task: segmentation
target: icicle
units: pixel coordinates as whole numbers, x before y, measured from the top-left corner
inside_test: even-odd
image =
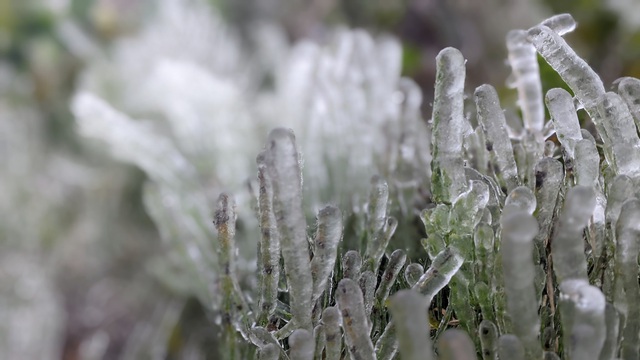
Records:
[[[578,141],[582,140],[580,125],[573,103],[573,99],[571,95],[563,89],[559,88],[555,88],[548,91],[546,95],[546,103],[550,113],[556,132],[557,137],[561,144],[565,155],[565,166],[572,170],[575,157],[575,147]]]
[[[317,301],[324,291],[329,277],[334,269],[339,244],[342,237],[342,213],[336,206],[327,206],[320,210],[317,217],[318,221],[317,231],[314,242],[314,256],[311,262],[311,268],[314,286],[313,291],[312,302]]]
[[[436,65],[437,71],[432,119],[433,123],[432,143],[433,147],[432,174],[432,193],[436,202],[451,203],[463,192],[466,186],[463,163],[461,156],[463,151],[463,130],[465,126],[465,120],[463,112],[465,69],[465,61],[462,55],[456,48],[444,48],[436,58]]]
[[[342,266],[343,278],[351,279],[355,281],[359,281],[362,264],[362,259],[360,255],[357,251],[351,250],[343,255],[342,262]]]
[[[383,308],[392,286],[395,284],[397,277],[404,265],[407,257],[405,251],[398,249],[393,252],[390,256],[385,269],[380,280],[380,283],[375,293],[375,295],[377,306],[381,309]]]
[[[313,335],[308,331],[304,329],[296,329],[290,336],[288,341],[290,348],[289,358],[292,360],[313,360],[315,347]]]
[[[482,352],[482,356],[483,360],[496,360],[498,352],[498,332],[497,328],[493,322],[487,320],[483,320],[479,326],[479,336],[481,344]]]
[[[616,226],[616,238],[617,242],[616,257],[616,282],[620,282],[624,291],[624,295],[616,293],[619,298],[614,298],[614,305],[624,315],[624,329],[622,334],[621,357],[627,359],[635,359],[640,358],[640,306],[640,287],[638,283],[638,254],[640,250],[640,199],[630,199],[623,204]]]
[[[504,277],[508,311],[511,318],[514,332],[522,342],[526,350],[527,358],[538,358],[542,356],[542,351],[538,338],[540,323],[538,316],[538,308],[536,292],[534,285],[535,268],[532,260],[533,246],[533,240],[538,231],[538,225],[534,217],[524,212],[515,212],[510,214],[506,212],[501,219],[502,235],[500,252],[502,260],[504,274],[509,274]]]
[[[586,278],[562,281],[560,285],[561,295],[561,306],[563,322],[565,332],[566,355],[572,359],[597,360],[602,349],[606,337],[605,314],[605,298],[601,291],[596,287],[589,285]]]
[[[623,174],[633,176],[640,175],[640,142],[634,122],[628,108],[620,96],[612,92],[607,92],[601,106],[602,124],[606,132],[606,139],[610,142],[604,144],[610,148],[611,156],[607,158],[610,165],[617,174]]]
[[[306,231],[306,222],[302,205],[301,171],[299,157],[293,133],[289,130],[278,128],[270,132],[267,145],[268,154],[267,161],[270,176],[273,186],[273,205],[281,241],[281,250],[286,272],[290,298],[291,311],[295,325],[308,331],[312,331],[311,313],[313,308],[311,300],[313,289],[313,283]]]
[[[260,292],[258,324],[265,326],[275,310],[277,301],[278,289],[278,283],[280,276],[280,243],[275,216],[273,210],[273,193],[272,184],[268,174],[267,166],[265,162],[266,152],[263,152],[257,157],[259,189],[258,206],[260,227],[261,231],[260,248],[261,263],[262,269],[260,275]]]
[[[322,323],[324,326],[326,341],[325,350],[325,360],[339,360],[341,355],[342,345],[342,336],[340,328],[341,317],[339,309],[336,307],[328,307],[322,311]]]
[[[364,302],[362,293],[357,283],[350,279],[344,279],[339,282],[336,292],[336,301],[342,316],[342,322],[345,333],[346,344],[353,359],[375,360],[374,349],[373,345],[369,336],[369,321],[365,312]]]
[[[396,325],[396,335],[399,346],[402,359],[409,360],[428,360],[435,359],[432,349],[429,331],[429,325],[424,298],[413,290],[402,290],[391,297],[390,312],[391,310],[392,320]]]
[[[405,280],[410,287],[413,287],[424,273],[424,269],[423,266],[417,263],[412,263],[405,267],[405,269],[404,276]]]
[[[635,122],[637,129],[640,129],[640,79],[630,77],[626,77],[621,79],[618,85],[618,92],[622,98],[623,98],[631,113]]]
[[[503,359],[516,360],[525,360],[525,351],[523,346],[520,340],[514,335],[509,334],[501,335],[498,341],[498,358],[502,360]]]
[[[540,77],[540,73],[535,49],[527,39],[527,32],[523,30],[512,30],[507,35],[507,40],[508,58],[514,75],[516,87],[518,91],[518,101],[522,111],[525,128],[531,133],[540,134],[544,124],[544,110],[542,96],[542,87]]]
[[[583,231],[592,215],[596,204],[595,194],[592,187],[577,186],[570,189],[566,196],[563,209],[561,214],[555,235],[551,243],[552,247],[553,266],[556,277],[561,284],[564,280],[576,279],[580,279],[588,281],[587,272],[587,264],[584,249]]]
[[[459,329],[447,329],[440,337],[436,343],[440,360],[477,360],[475,346],[467,333]]]

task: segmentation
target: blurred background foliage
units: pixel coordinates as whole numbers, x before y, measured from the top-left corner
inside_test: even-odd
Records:
[[[176,297],[149,275],[147,260],[162,252],[157,231],[142,206],[142,184],[146,175],[135,167],[119,164],[85,144],[77,137],[68,104],[80,72],[88,60],[62,40],[69,36],[85,35],[99,49],[137,32],[153,12],[157,2],[150,0],[0,0],[0,208],[4,217],[0,224],[0,302],[25,310],[21,312],[0,305],[0,349],[7,349],[8,359],[29,358],[49,359],[180,358],[215,345],[213,324],[197,301]],[[640,2],[629,0],[530,1],[526,0],[227,0],[207,0],[240,35],[249,54],[255,45],[248,29],[260,22],[280,24],[291,42],[309,38],[322,42],[335,26],[360,27],[376,34],[391,33],[403,43],[402,72],[416,81],[424,92],[423,114],[428,120],[435,73],[434,59],[439,50],[450,45],[460,49],[467,59],[467,90],[486,82],[495,85],[505,103],[515,103],[515,92],[505,85],[510,70],[506,65],[505,35],[509,29],[526,28],[555,13],[570,12],[580,25],[567,39],[608,85],[623,75],[640,77]],[[540,61],[544,90],[565,86],[544,61]],[[166,346],[155,346],[159,339],[168,339]],[[35,342],[43,349],[30,349]]]

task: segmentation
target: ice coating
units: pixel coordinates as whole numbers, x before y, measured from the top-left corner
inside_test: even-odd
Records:
[[[377,281],[377,277],[372,271],[368,270],[363,272],[359,280],[359,285],[363,295],[363,299],[364,303],[366,316],[369,318],[374,304],[375,292],[376,285]]]
[[[565,153],[572,162],[575,157],[574,152],[577,141],[582,140],[582,136],[579,122],[573,101],[573,97],[565,90],[560,88],[555,88],[548,91],[545,98],[547,107],[549,111],[557,136],[563,148]]]
[[[498,331],[496,326],[493,322],[486,320],[481,321],[479,325],[479,336],[481,345],[483,360],[494,360],[497,358],[498,344]]]
[[[512,213],[504,213],[501,219],[502,231],[500,254],[502,258],[503,273],[510,276],[504,276],[505,290],[507,298],[507,310],[512,319],[519,319],[512,322],[513,331],[523,343],[528,358],[541,357],[542,351],[538,338],[540,321],[538,317],[538,308],[536,291],[534,285],[535,267],[532,259],[533,249],[533,240],[538,232],[538,224],[534,217],[524,212],[514,212]]]
[[[616,256],[616,272],[621,275],[622,284],[624,291],[624,295],[617,293],[613,303],[619,311],[626,315],[626,324],[622,334],[621,353],[622,357],[631,359],[640,357],[640,309],[637,305],[640,301],[640,287],[638,283],[638,265],[637,260],[640,249],[640,200],[633,198],[623,204],[616,226],[616,237],[617,241]]]
[[[344,278],[348,278],[357,281],[359,280],[361,270],[362,266],[362,259],[360,255],[357,251],[351,250],[343,255],[342,262],[342,269]]]
[[[602,124],[606,132],[606,137],[610,142],[610,146],[612,154],[612,159],[608,159],[616,174],[624,174],[632,176],[636,176],[640,174],[640,142],[635,124],[627,106],[619,95],[609,91],[605,96],[601,106]]]
[[[544,124],[544,110],[542,96],[542,86],[540,78],[540,73],[535,48],[527,39],[527,32],[523,30],[512,30],[507,35],[508,60],[513,72],[514,82],[518,92],[519,105],[522,111],[525,129],[536,134],[541,132]]]
[[[409,286],[413,287],[424,273],[424,269],[422,265],[417,263],[411,263],[405,267],[404,276],[405,280]]]
[[[568,352],[572,358],[590,360],[590,359],[597,360],[605,342],[606,334],[605,314],[606,302],[603,294],[597,287],[589,285],[586,279],[565,280],[560,284],[561,296],[561,301],[567,302],[570,310],[565,308],[562,313],[566,318],[563,323],[571,332]]]
[[[438,340],[436,345],[438,350],[439,359],[444,360],[477,360],[475,346],[468,334],[464,331],[460,329],[447,329]]]
[[[478,222],[479,222],[482,210],[486,207],[489,199],[489,187],[484,182],[477,180],[470,180],[467,191],[463,192],[455,201],[451,211],[450,224],[452,228],[457,228],[457,231],[462,232],[471,232]]]
[[[260,274],[260,295],[258,317],[258,323],[261,325],[266,325],[269,318],[275,310],[277,301],[278,289],[278,283],[280,276],[280,241],[273,209],[273,189],[267,166],[265,162],[267,154],[264,150],[257,158],[259,191],[258,200],[258,209],[261,234],[260,251],[262,270]]]
[[[292,360],[313,360],[315,347],[315,343],[313,335],[308,331],[304,329],[297,329],[290,335],[289,340],[289,344],[290,348],[289,357]]]
[[[430,336],[429,322],[427,316],[426,307],[423,297],[413,290],[402,290],[391,297],[390,308],[392,320],[396,325],[396,334],[399,344],[401,358],[408,360],[428,360],[435,359],[432,348]]]
[[[342,213],[337,207],[329,205],[325,207],[318,212],[318,223],[317,230],[314,242],[314,256],[311,262],[311,266],[313,281],[313,292],[312,301],[314,302],[321,296],[325,289],[329,277],[334,269],[337,256],[337,252],[340,241],[342,238]]]
[[[377,304],[384,304],[388,296],[392,286],[395,284],[397,277],[404,266],[407,258],[406,252],[400,249],[396,249],[389,257],[389,261],[388,261],[375,294]]]
[[[517,336],[509,334],[505,334],[500,336],[498,340],[498,358],[500,359],[521,360],[525,360],[525,351],[522,343]]]
[[[387,183],[380,176],[374,175],[371,180],[371,186],[369,196],[369,201],[367,205],[367,235],[369,238],[366,249],[365,258],[372,259],[372,266],[371,270],[376,270],[382,256],[386,247],[385,238],[383,232],[387,216],[387,205],[389,198],[389,191]]]
[[[562,165],[559,161],[552,158],[544,158],[537,163],[535,169],[536,187],[537,213],[536,217],[540,226],[540,230],[536,239],[536,244],[542,244],[544,240],[549,234],[551,229],[552,221],[558,195],[564,179],[564,170]]]
[[[432,119],[433,123],[432,142],[432,192],[436,200],[450,204],[458,195],[464,191],[466,184],[462,159],[463,143],[463,131],[467,125],[463,112],[464,99],[465,61],[459,50],[452,48],[444,48],[436,58],[436,80]]]
[[[315,343],[314,355],[314,359],[321,357],[325,347],[326,343],[326,336],[323,324],[318,324],[314,329],[313,335]]]
[[[624,100],[628,107],[635,122],[637,128],[640,129],[640,79],[629,77],[625,77],[620,80],[618,86],[618,92]]]
[[[559,34],[555,32],[548,27],[543,25],[539,25],[528,30],[528,38],[535,47],[538,52],[569,86],[597,126],[600,120],[598,113],[598,105],[605,92],[604,86],[601,80],[589,65],[581,58],[574,51]],[[600,127],[598,131],[602,137],[603,135]],[[606,141],[606,137],[602,138]]]
[[[280,347],[276,344],[267,344],[267,345],[261,348],[258,355],[258,359],[261,360],[278,360],[280,355]]]
[[[554,271],[559,282],[572,279],[579,279],[588,280],[587,273],[587,264],[584,252],[583,230],[587,225],[592,215],[596,205],[595,193],[593,187],[579,186],[575,186],[569,190],[565,199],[564,206],[556,232],[552,242],[552,251]]]
[[[575,154],[574,171],[577,185],[592,186],[597,182],[600,174],[600,157],[598,153],[595,141],[591,138],[584,138],[576,143],[575,150]]]
[[[375,360],[374,350],[373,345],[369,336],[369,330],[368,317],[366,316],[364,302],[362,293],[357,283],[350,279],[344,279],[339,282],[336,292],[336,301],[342,316],[342,322],[345,335],[345,340],[352,358],[366,360]]]
[[[426,296],[427,302],[425,303],[429,304],[435,295],[450,282],[452,278],[462,265],[464,261],[458,250],[452,247],[447,247],[435,257],[431,265],[420,278],[416,284],[412,288],[416,290],[420,293]]]
[[[336,307],[331,306],[324,309],[323,311],[321,320],[324,327],[326,343],[325,348],[325,356],[326,360],[339,360],[341,355],[342,345],[342,335],[340,327],[341,319],[340,310]]]
[[[511,191],[507,197],[505,201],[503,212],[516,211],[523,211],[528,214],[532,215],[536,209],[537,203],[536,198],[533,192],[527,187],[523,186],[519,186]]]
[[[313,284],[306,231],[306,221],[302,207],[301,171],[299,157],[295,142],[295,137],[291,131],[283,128],[278,128],[271,131],[268,137],[267,148],[269,152],[267,159],[268,168],[273,187],[273,203],[274,211],[280,236],[281,249],[291,300],[291,312],[293,316],[293,320],[298,327],[311,332],[312,328],[311,320]]]
[[[540,25],[546,26],[561,36],[573,31],[576,28],[577,24],[574,18],[568,13],[554,15],[540,23]]]
[[[512,146],[510,141],[505,141],[508,137],[507,127],[505,117],[500,104],[497,92],[491,85],[482,85],[475,89],[475,97],[478,119],[486,137],[486,146],[497,170],[496,174],[502,185],[506,187],[507,191],[510,191],[519,184],[517,169]]]

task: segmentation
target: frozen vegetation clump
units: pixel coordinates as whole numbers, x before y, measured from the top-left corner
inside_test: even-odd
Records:
[[[607,90],[598,76],[561,36],[577,26],[571,16],[563,13],[526,30],[513,30],[506,37],[512,84],[518,93],[519,119],[507,119],[495,88],[482,84],[473,93],[475,108],[465,110],[465,56],[458,50],[446,47],[436,58],[437,69],[430,136],[419,116],[421,93],[411,81],[399,77],[399,45],[390,39],[376,41],[363,32],[339,32],[329,46],[301,44],[277,71],[274,89],[256,90],[244,74],[261,70],[248,64],[245,72],[230,68],[234,61],[210,69],[187,58],[156,63],[148,70],[148,86],[158,83],[179,85],[191,76],[215,95],[230,95],[220,109],[196,92],[169,96],[165,103],[100,98],[99,88],[90,86],[74,99],[73,108],[83,134],[104,141],[117,158],[136,164],[149,175],[144,200],[164,239],[175,244],[175,261],[187,274],[170,284],[199,297],[210,310],[220,335],[218,357],[230,359],[487,359],[638,359],[640,355],[640,296],[638,256],[640,249],[640,79],[622,77]],[[254,146],[248,133],[252,116],[263,127],[281,125],[270,131],[263,148],[256,147],[252,192],[240,193],[238,206],[230,192],[219,196],[214,210],[212,193],[242,181],[243,154]],[[559,74],[568,87],[543,93],[538,64],[538,54]],[[396,239],[410,227],[418,206],[426,238]],[[113,106],[137,116],[164,119],[160,124],[133,120]],[[259,232],[251,232],[250,212],[253,203]],[[250,141],[224,140],[231,129]],[[242,149],[227,156],[220,140]],[[125,95],[141,96],[135,80]],[[363,179],[370,179],[368,194],[361,194]],[[125,62],[127,43],[117,50]],[[596,126],[593,134],[583,128],[590,121]],[[194,43],[192,51],[208,59]],[[238,81],[222,81],[235,73]],[[157,274],[171,279],[166,269]]]

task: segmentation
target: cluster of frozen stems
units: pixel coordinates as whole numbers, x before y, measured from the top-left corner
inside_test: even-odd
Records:
[[[232,359],[257,355],[262,359],[405,359],[491,359],[640,359],[640,297],[638,255],[640,248],[640,99],[640,80],[626,77],[614,83],[617,92],[606,92],[601,80],[560,36],[576,28],[570,15],[557,15],[528,30],[514,30],[506,36],[514,87],[518,91],[521,119],[506,119],[495,88],[484,84],[475,90],[476,117],[464,117],[465,60],[459,50],[444,48],[437,57],[437,74],[433,107],[431,191],[433,202],[421,215],[428,237],[420,242],[430,257],[426,271],[419,263],[409,263],[405,250],[387,250],[399,221],[389,215],[390,194],[386,181],[373,177],[365,218],[363,251],[342,251],[343,215],[337,207],[329,205],[318,211],[315,237],[309,241],[302,202],[302,181],[299,155],[292,131],[276,128],[269,135],[264,151],[257,158],[259,188],[258,211],[261,233],[259,244],[259,295],[254,302],[242,292],[234,267],[235,210],[231,196],[221,194],[215,216],[219,265],[218,287],[221,298],[224,355]],[[561,76],[573,93],[551,88],[543,98],[537,53]],[[584,109],[598,132],[593,135],[579,126],[578,111]],[[441,322],[432,330],[428,309],[434,309],[433,301],[438,298]],[[545,124],[544,103],[552,119]],[[548,140],[555,133],[560,146]]]

